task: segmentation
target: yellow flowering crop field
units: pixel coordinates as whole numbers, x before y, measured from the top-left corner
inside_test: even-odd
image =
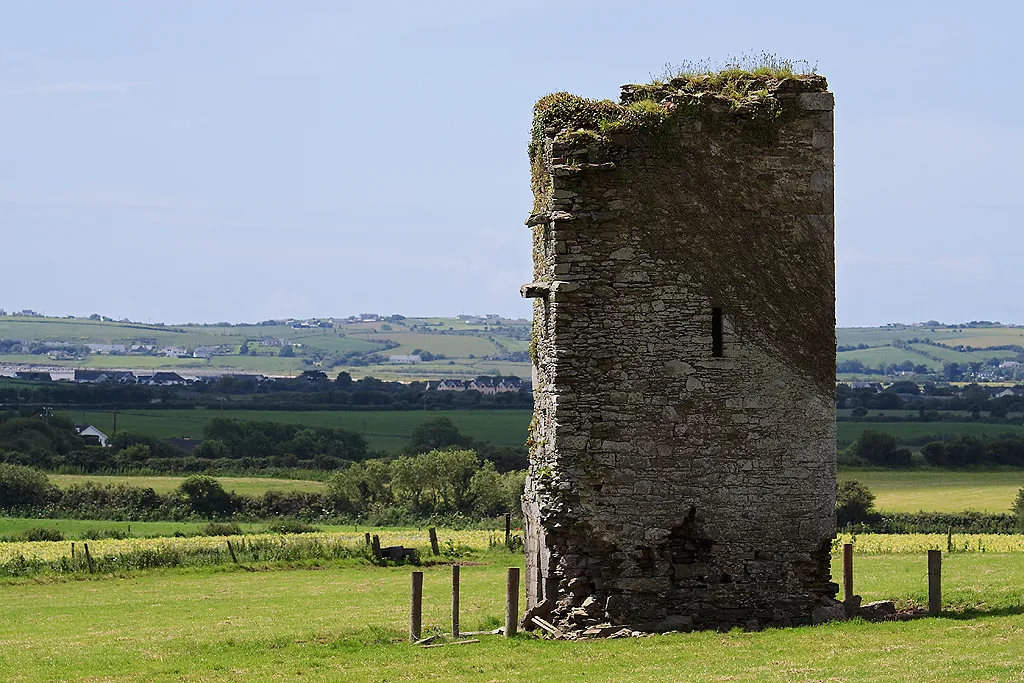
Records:
[[[906,554],[923,553],[929,550],[940,550],[945,552],[1010,553],[1024,552],[1024,534],[953,534],[950,538],[945,534],[840,534],[833,544],[833,551],[838,553],[844,543],[853,543],[855,552],[865,554]]]
[[[365,544],[364,532],[324,532],[295,535],[257,534],[238,536],[213,536],[107,539],[87,542],[91,556],[95,558],[118,556],[137,551],[174,551],[187,553],[205,550],[224,550],[228,540],[237,548],[255,544],[266,546],[270,544],[318,544],[334,546],[345,544],[357,547]],[[56,560],[70,555],[72,543],[68,541],[0,542],[0,564],[20,559],[46,561]],[[492,540],[503,541],[503,532],[474,530],[470,531],[438,530],[439,545],[446,546],[448,542],[460,549],[486,550]],[[382,547],[397,545],[422,549],[429,548],[428,531],[407,530],[403,531],[377,531]],[[76,542],[78,553],[82,552],[83,542]]]
[[[213,536],[112,539],[88,541],[90,553],[94,558],[117,556],[137,551],[174,551],[187,553],[205,550],[224,550],[229,539],[237,549],[252,545],[321,544],[325,546],[349,545],[360,548],[365,542],[364,532],[325,532],[286,536],[271,534],[255,534],[240,536]],[[985,553],[1024,553],[1024,535],[968,534],[954,534],[951,539],[944,534],[840,534],[833,544],[833,551],[838,553],[843,543],[853,542],[857,554],[904,554],[923,553],[930,549],[958,552]],[[50,561],[70,556],[72,542],[0,542],[0,564],[20,559]],[[439,543],[444,547],[449,543],[462,550],[482,551],[504,540],[501,532],[478,530],[462,531],[438,530]],[[403,531],[377,531],[382,546],[400,545],[426,550],[429,546],[427,531],[407,530]],[[82,542],[77,542],[78,553],[82,552]]]

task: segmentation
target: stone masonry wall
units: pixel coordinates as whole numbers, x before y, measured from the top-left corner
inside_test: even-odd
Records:
[[[829,568],[830,545],[835,533],[834,308],[832,96],[820,75],[773,79],[748,76],[739,94],[722,92],[720,83],[685,78],[650,86],[624,86],[621,105],[555,94],[538,103],[531,149],[536,204],[528,223],[534,234],[535,281],[522,291],[534,300],[535,417],[531,426],[531,462],[523,504],[526,523],[528,614],[545,614],[565,628],[578,630],[608,622],[654,630],[810,623],[842,614]],[[720,345],[712,337],[716,308],[721,320]]]

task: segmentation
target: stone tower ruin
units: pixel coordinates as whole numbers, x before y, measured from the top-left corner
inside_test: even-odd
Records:
[[[537,102],[530,149],[535,205],[528,222],[533,234],[534,278],[521,292],[534,300],[533,341],[535,412],[530,434],[531,461],[524,500],[529,615],[543,615],[564,628],[580,630],[606,623],[656,630],[789,625],[825,620],[843,614],[829,573],[836,484],[833,163],[833,98],[823,77],[728,72],[622,87],[620,103],[589,100],[560,92]]]

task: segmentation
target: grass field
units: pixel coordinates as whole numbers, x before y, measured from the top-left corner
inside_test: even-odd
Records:
[[[118,412],[118,428],[164,438],[201,438],[203,426],[217,416],[245,420],[266,420],[315,426],[339,427],[356,431],[365,435],[371,448],[393,451],[402,448],[412,431],[421,422],[442,416],[450,417],[464,433],[475,438],[500,444],[515,445],[525,443],[532,413],[529,409],[472,411],[278,411],[244,410],[226,411],[185,409],[181,410],[138,410]],[[866,429],[891,433],[901,444],[920,446],[924,437],[965,435],[995,437],[1007,434],[1024,434],[1024,424],[992,424],[966,421],[957,422],[838,422],[837,427],[837,444],[841,448],[848,446]],[[113,428],[113,413],[108,411],[56,411],[80,423],[89,423],[108,433]],[[895,416],[907,411],[890,411]]]
[[[0,667],[4,680],[203,681],[272,680],[349,681],[723,681],[861,680],[878,681],[1019,680],[1024,673],[1024,618],[1021,614],[1024,554],[963,554],[944,557],[945,616],[908,622],[873,624],[859,622],[758,632],[700,633],[589,642],[554,642],[523,636],[510,640],[483,635],[479,644],[423,650],[406,644],[409,569],[338,566],[250,572],[230,570],[160,570],[86,581],[16,582],[0,585],[5,607],[0,627]],[[487,553],[462,569],[462,630],[492,629],[503,619],[504,565],[519,563],[519,556]],[[857,587],[864,600],[894,598],[902,604],[923,604],[926,590],[924,556],[858,556]],[[449,587],[447,566],[424,568],[424,628],[427,633],[447,625]]]
[[[177,532],[188,535],[196,534],[205,526],[206,522],[125,522],[102,520],[82,520],[0,517],[0,536],[13,536],[31,529],[42,528],[59,530],[67,540],[92,539],[100,535],[107,536],[111,534],[99,533],[112,530],[130,537],[163,537],[172,536]],[[253,532],[265,527],[265,524],[240,524],[244,531]]]
[[[876,509],[890,512],[955,512],[970,510],[994,513],[1008,513],[1019,490],[1024,487],[1024,471],[986,472],[949,472],[924,470],[902,471],[839,470],[839,481],[854,479],[866,485],[876,496]]]
[[[1024,425],[1016,424],[996,424],[964,421],[966,422],[837,422],[837,446],[843,449],[857,439],[864,430],[872,430],[892,434],[900,444],[915,447],[923,445],[927,437],[952,437],[963,434],[979,437],[993,438],[1005,435],[1024,435]]]
[[[865,344],[869,346],[879,346],[888,345],[897,340],[907,341],[914,338],[927,339],[951,346],[963,345],[979,348],[1008,345],[1024,345],[1024,328],[1016,327],[943,329],[945,328],[934,328],[901,326],[892,328],[886,327],[864,328],[837,328],[837,344],[843,346]]]
[[[248,495],[261,495],[268,490],[315,492],[326,491],[326,484],[321,481],[243,477],[216,477],[225,490]],[[89,481],[105,484],[127,484],[132,486],[153,488],[157,493],[168,493],[179,486],[184,477],[168,476],[113,476],[91,475],[47,474],[49,480],[54,484],[63,488]]]
[[[371,448],[395,451],[403,447],[412,431],[422,422],[444,416],[452,419],[462,432],[474,438],[509,445],[520,445],[526,442],[528,425],[532,416],[532,410],[430,411],[266,411],[252,410],[226,411],[186,409],[182,410],[156,410],[118,411],[118,429],[153,435],[159,438],[201,438],[203,426],[216,416],[244,420],[267,420],[321,427],[338,427],[355,431],[365,436]],[[113,427],[113,413],[108,411],[54,411],[79,422],[92,424],[109,434]]]

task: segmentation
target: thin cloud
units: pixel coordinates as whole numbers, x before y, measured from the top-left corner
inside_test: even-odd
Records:
[[[57,95],[68,95],[102,93],[125,93],[132,90],[150,85],[150,82],[142,81],[118,81],[116,82],[67,82],[4,86],[0,86],[0,95],[11,97],[23,97]]]

